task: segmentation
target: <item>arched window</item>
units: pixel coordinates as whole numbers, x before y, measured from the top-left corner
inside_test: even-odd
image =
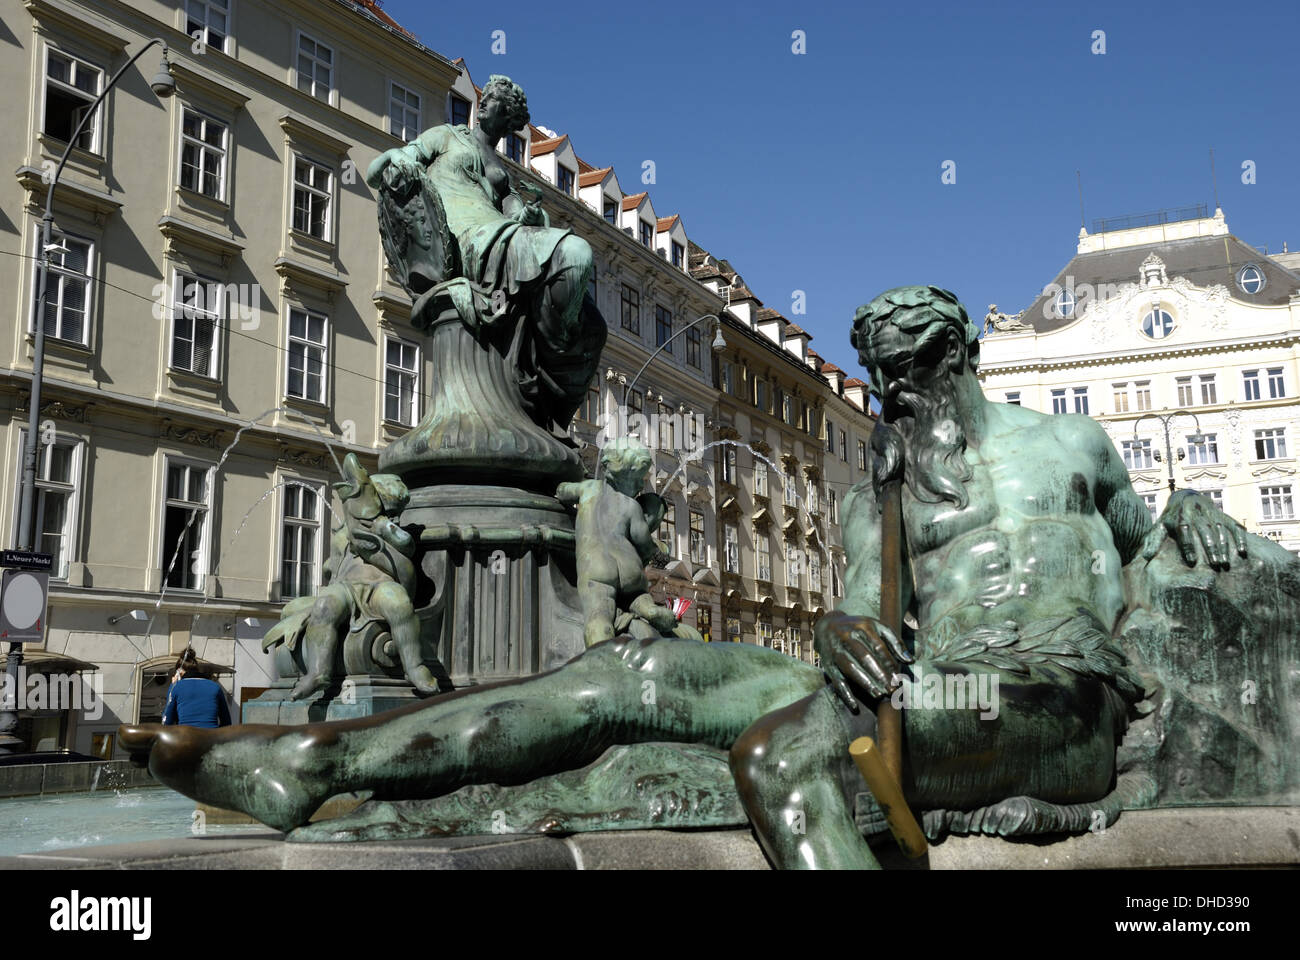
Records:
[[[1247,264],[1238,271],[1236,279],[1239,288],[1247,294],[1255,294],[1262,291],[1266,283],[1264,275],[1260,269],[1254,264]]]
[[[1162,309],[1156,309],[1147,313],[1142,322],[1142,331],[1149,337],[1156,339],[1161,339],[1169,335],[1172,331],[1174,324],[1173,315]]]

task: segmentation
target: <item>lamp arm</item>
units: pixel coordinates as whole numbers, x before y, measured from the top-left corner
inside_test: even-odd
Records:
[[[668,347],[678,337],[704,320],[712,319],[721,322],[715,314],[709,314],[700,317],[683,327],[671,336],[652,353],[634,376],[627,383],[624,387],[623,396],[623,407],[627,407],[627,398],[631,388],[639,379],[655,358]]]

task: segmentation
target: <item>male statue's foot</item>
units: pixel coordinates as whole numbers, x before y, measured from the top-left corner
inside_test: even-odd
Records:
[[[406,679],[413,684],[416,692],[421,696],[431,696],[440,692],[438,680],[428,667],[422,663],[406,672]]]
[[[309,671],[300,678],[291,690],[290,699],[295,701],[305,699],[326,686],[329,680],[318,673]]]
[[[119,726],[118,742],[130,752],[134,762],[147,755],[149,770],[159,782],[193,799],[225,809],[241,811],[276,830],[287,832],[307,822],[316,809],[334,792],[329,785],[307,769],[313,758],[311,747],[319,745],[310,728],[297,728],[285,734],[282,728],[263,725],[232,726],[210,729],[173,725],[145,724]]]

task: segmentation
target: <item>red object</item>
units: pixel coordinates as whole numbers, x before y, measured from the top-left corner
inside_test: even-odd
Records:
[[[672,609],[677,620],[680,621],[682,617],[692,604],[694,600],[681,597],[672,598]]]

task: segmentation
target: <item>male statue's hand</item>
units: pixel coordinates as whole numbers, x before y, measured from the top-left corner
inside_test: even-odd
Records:
[[[1246,558],[1248,544],[1245,528],[1218,509],[1210,498],[1191,490],[1178,490],[1171,494],[1168,504],[1144,544],[1142,555],[1149,560],[1155,556],[1166,534],[1175,540],[1179,547],[1183,559],[1189,566],[1197,563],[1196,543],[1200,541],[1210,566],[1215,569],[1228,569],[1233,550],[1240,556]]]
[[[821,617],[814,630],[814,646],[821,659],[822,669],[841,700],[853,711],[857,712],[858,704],[849,681],[876,699],[886,696],[899,685],[895,678],[903,669],[901,665],[913,663],[914,658],[893,631],[874,618],[833,611]]]

